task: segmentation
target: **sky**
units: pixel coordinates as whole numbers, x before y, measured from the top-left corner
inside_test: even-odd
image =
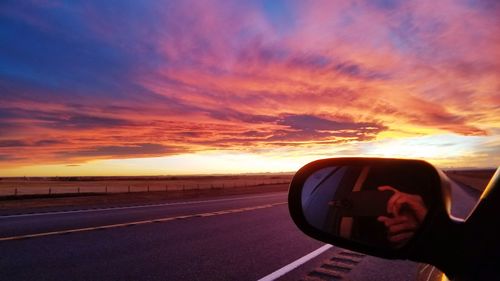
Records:
[[[0,176],[129,175],[240,173],[294,171],[314,159],[348,156],[397,157],[424,159],[440,167],[497,167],[500,162],[500,3],[496,1],[445,0],[431,1],[368,0],[364,1],[188,1],[152,1],[7,1],[0,1]]]

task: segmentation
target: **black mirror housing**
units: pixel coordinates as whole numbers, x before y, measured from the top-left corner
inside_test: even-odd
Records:
[[[428,232],[428,227],[438,221],[449,219],[449,193],[446,186],[447,180],[429,163],[419,160],[376,158],[332,158],[314,161],[301,168],[292,179],[288,195],[289,211],[294,222],[304,233],[318,240],[345,248],[375,256],[392,259],[410,259],[415,258],[413,253],[418,252],[419,242],[422,233]],[[401,195],[405,195],[414,199],[420,197],[425,214],[413,231],[411,237],[399,244],[391,244],[392,238],[402,236],[398,233],[393,236],[392,229],[400,229],[402,224],[389,225],[382,218],[397,220],[396,216],[384,214],[386,209],[396,210],[399,214],[406,208],[404,204],[399,204],[397,209],[389,208],[390,204],[403,200]],[[391,242],[382,241],[389,233]],[[406,188],[404,193],[397,189]],[[376,228],[366,228],[368,224]],[[385,222],[387,229],[383,227]]]

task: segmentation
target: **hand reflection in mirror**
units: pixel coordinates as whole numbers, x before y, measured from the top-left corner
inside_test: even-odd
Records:
[[[394,193],[387,202],[387,212],[392,216],[380,216],[376,219],[383,223],[387,230],[387,239],[396,247],[400,247],[406,244],[414,235],[417,230],[424,220],[427,213],[427,209],[421,196],[401,192],[395,188],[390,186],[382,186],[378,187],[378,191],[393,191]]]

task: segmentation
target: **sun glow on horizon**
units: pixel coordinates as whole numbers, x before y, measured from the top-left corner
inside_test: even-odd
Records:
[[[239,153],[213,153],[188,154],[162,157],[98,160],[74,165],[59,164],[27,166],[18,168],[4,169],[0,175],[6,177],[35,176],[147,176],[172,175],[200,175],[223,174],[268,173],[294,172],[309,161],[301,159],[293,161],[286,159],[267,158],[259,155]]]
[[[266,173],[294,172],[304,165],[312,161],[324,158],[339,157],[372,157],[422,159],[442,168],[478,167],[494,167],[495,163],[485,162],[470,162],[468,154],[473,146],[484,145],[483,137],[467,137],[456,135],[443,134],[402,139],[387,139],[357,144],[356,153],[346,150],[350,145],[331,146],[325,145],[320,148],[311,148],[309,153],[303,150],[294,151],[282,149],[258,153],[243,153],[239,151],[208,151],[190,154],[183,154],[174,156],[95,160],[77,164],[62,164],[26,166],[4,169],[0,172],[0,176],[118,176],[189,175],[222,174]],[[459,158],[462,162],[455,161]]]
[[[386,157],[400,157],[411,158],[434,159],[443,159],[458,158],[466,155],[473,148],[481,144],[484,138],[471,136],[467,137],[463,136],[448,134],[444,134],[440,135],[435,135],[397,139],[385,139],[372,145],[366,149],[367,154],[379,155]]]

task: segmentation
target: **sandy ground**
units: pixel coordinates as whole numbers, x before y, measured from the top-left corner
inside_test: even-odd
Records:
[[[222,189],[254,186],[284,183],[290,182],[293,174],[266,174],[262,175],[238,175],[216,176],[169,176],[147,177],[65,177],[43,178],[0,178],[0,196],[42,194],[81,193],[113,193],[159,191],[192,190],[207,189]]]

